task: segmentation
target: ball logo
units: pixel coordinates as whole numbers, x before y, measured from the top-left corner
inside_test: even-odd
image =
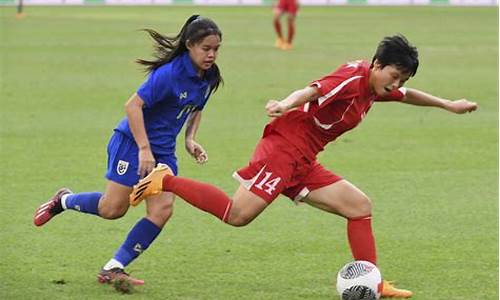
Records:
[[[129,164],[130,163],[125,161],[119,160],[118,165],[117,163],[117,168],[116,170],[118,175],[124,175],[126,172],[128,168]]]
[[[367,274],[371,272],[373,268],[373,267],[368,265],[357,263],[353,263],[349,265],[348,265],[345,269],[341,271],[341,275],[343,278],[350,279],[356,278]]]
[[[342,294],[342,300],[376,300],[377,298],[376,294],[369,288],[365,286],[352,286],[344,291]]]

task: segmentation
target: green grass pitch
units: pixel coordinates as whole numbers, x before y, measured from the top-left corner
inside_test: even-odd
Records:
[[[175,34],[189,14],[199,12],[217,21],[224,33],[219,62],[226,85],[214,95],[205,111],[198,138],[209,152],[210,163],[200,168],[184,152],[182,138],[179,143],[180,174],[213,183],[232,194],[237,185],[230,174],[246,163],[268,119],[263,108],[268,99],[279,99],[351,59],[370,59],[380,38],[399,32],[404,34],[420,49],[421,67],[407,85],[453,99],[466,98],[479,102],[479,112],[458,116],[440,110],[390,103],[377,104],[359,127],[328,147],[318,158],[324,165],[345,177],[366,192],[374,203],[374,228],[378,246],[379,264],[384,276],[415,292],[414,300],[497,300],[498,295],[498,8],[406,7],[303,7],[299,14],[295,48],[287,53],[275,49],[270,7],[168,7],[27,7],[25,19],[15,19],[15,7],[0,7],[0,188],[0,299],[251,299],[338,299],[333,286],[337,270],[351,259],[343,219],[305,206],[296,207],[282,196],[248,227],[234,229],[178,200],[173,218],[149,250],[127,270],[147,282],[132,295],[124,295],[96,283],[95,275],[123,241],[128,231],[144,213],[144,205],[130,210],[126,216],[114,222],[68,211],[42,228],[32,226],[33,210],[62,185],[77,191],[103,190],[107,141],[114,127],[124,114],[123,104],[145,78],[134,59],[151,57],[151,41],[139,29],[148,27]]]

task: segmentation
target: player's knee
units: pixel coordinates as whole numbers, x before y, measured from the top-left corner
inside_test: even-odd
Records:
[[[231,213],[227,221],[226,222],[231,225],[237,227],[242,227],[248,225],[254,218],[247,215],[235,212],[231,212]]]
[[[251,222],[252,221],[244,218],[235,218],[233,219],[229,219],[227,223],[235,227],[241,227],[245,226]]]
[[[353,212],[353,215],[349,217],[353,218],[371,215],[372,213],[372,203],[370,199],[366,196],[363,195],[357,202],[356,208]]]
[[[129,208],[128,201],[116,203],[116,202],[107,201],[106,202],[104,198],[100,201],[98,209],[99,216],[105,219],[117,219],[125,215]]]
[[[100,207],[99,210],[99,216],[106,219],[117,219],[125,215],[128,209],[128,205],[127,207],[108,207],[104,206],[106,207]]]

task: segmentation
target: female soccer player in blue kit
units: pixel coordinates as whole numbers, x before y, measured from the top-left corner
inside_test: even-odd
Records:
[[[210,96],[223,81],[218,67],[215,63],[223,34],[211,19],[193,15],[186,22],[177,36],[173,37],[164,36],[154,30],[146,30],[155,41],[155,59],[150,61],[139,59],[138,63],[145,65],[149,75],[147,79],[125,104],[126,116],[116,127],[108,145],[107,185],[105,192],[72,193],[68,188],[61,188],[52,198],[37,209],[34,218],[34,225],[42,226],[58,214],[68,209],[99,216],[106,219],[114,219],[122,217],[127,211],[129,207],[128,197],[134,185],[154,168],[157,163],[169,166],[177,174],[177,160],[175,155],[176,137],[186,122],[185,149],[200,163],[206,162],[208,158],[206,151],[194,139],[201,120],[201,112]],[[117,279],[125,279],[136,286],[145,282],[131,277],[123,269],[129,264],[153,242],[172,214],[174,194],[167,192],[146,200],[147,214],[131,230],[126,239],[110,261],[106,264],[98,275],[98,282],[109,283]]]

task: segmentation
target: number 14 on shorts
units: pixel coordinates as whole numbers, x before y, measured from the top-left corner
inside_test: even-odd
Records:
[[[265,172],[265,176],[264,177],[259,183],[255,185],[255,188],[257,188],[266,192],[267,194],[272,195],[273,190],[274,191],[281,180],[281,178],[280,177],[276,177],[272,178],[272,172]]]

